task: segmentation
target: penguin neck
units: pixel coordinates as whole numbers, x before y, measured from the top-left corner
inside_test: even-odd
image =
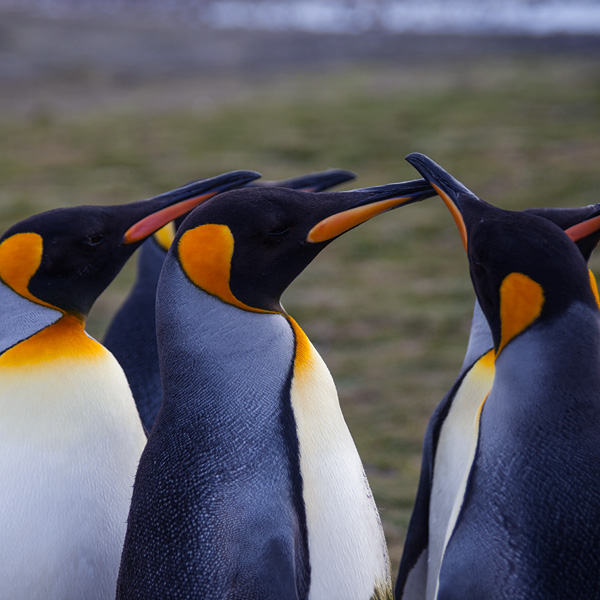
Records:
[[[271,419],[276,417],[284,388],[288,386],[295,345],[294,334],[286,318],[279,314],[253,313],[228,304],[195,286],[182,271],[177,260],[169,256],[159,283],[157,297],[157,333],[165,408],[176,418],[178,411],[186,415],[206,412],[212,422],[220,413],[251,420],[246,424],[238,423],[242,433],[248,427],[267,425],[266,420],[253,424],[250,415],[264,409]],[[213,427],[206,435],[216,438],[232,434]]]
[[[548,320],[536,323],[514,339],[502,350],[496,359],[496,380],[503,389],[523,386],[528,389],[539,390],[541,386],[554,389],[567,388],[573,393],[580,385],[589,390],[590,377],[596,381],[600,380],[598,368],[600,361],[600,314],[597,309],[581,302],[574,302],[563,313]],[[514,378],[516,368],[522,374],[525,370],[523,365],[526,361],[526,376]],[[533,385],[533,381],[540,382]]]
[[[468,344],[463,363],[460,370],[461,375],[467,369],[471,367],[480,357],[494,347],[492,334],[486,318],[477,299],[476,298],[474,307]]]

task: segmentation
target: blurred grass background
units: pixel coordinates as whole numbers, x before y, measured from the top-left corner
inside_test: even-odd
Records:
[[[315,66],[308,55],[292,65],[285,61],[269,70],[181,69],[175,77],[166,67],[124,73],[83,59],[60,66],[60,41],[77,54],[71,38],[56,33],[64,24],[11,17],[0,28],[0,57],[15,59],[30,51],[38,60],[44,53],[39,34],[50,30],[48,52],[55,62],[27,71],[5,70],[0,110],[0,230],[33,213],[59,206],[130,201],[155,195],[194,179],[234,169],[255,169],[271,180],[332,167],[351,169],[359,175],[356,188],[417,177],[403,157],[412,150],[427,153],[484,199],[510,210],[536,206],[578,206],[600,201],[600,73],[597,50],[561,51],[546,43],[542,52],[528,46],[521,51],[507,42],[503,51],[479,53],[477,43],[457,54],[445,55],[433,38],[415,38],[433,47],[414,62],[407,56],[366,57]],[[383,520],[396,572],[419,475],[421,441],[430,413],[454,380],[465,351],[473,299],[464,253],[452,219],[437,198],[374,219],[329,246],[285,294],[284,303],[321,352],[337,383],[342,407],[366,467]],[[89,333],[101,339],[107,323],[129,289],[134,272],[133,260],[97,303],[89,319]],[[103,48],[115,51],[113,24],[94,24]],[[81,24],[65,25],[81,32]],[[148,29],[148,43],[157,38]],[[145,39],[138,27],[135,38]],[[37,46],[28,45],[34,34]]]

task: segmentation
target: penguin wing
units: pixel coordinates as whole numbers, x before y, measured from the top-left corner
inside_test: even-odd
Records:
[[[428,553],[430,533],[429,528],[431,497],[433,485],[434,467],[440,432],[449,413],[457,393],[461,386],[466,375],[477,361],[463,369],[452,387],[437,406],[431,417],[424,437],[420,478],[414,506],[406,537],[395,588],[395,600],[424,600],[426,593],[429,557]]]
[[[398,600],[420,600],[425,599],[427,578],[429,524],[429,511],[431,487],[431,481],[434,452],[433,427],[428,427],[423,446],[422,463],[419,483],[416,498],[407,533],[402,557],[396,582],[394,597]]]
[[[461,381],[461,377],[437,406],[428,424],[423,443],[421,471],[415,502],[408,529],[395,587],[395,600],[422,600],[426,594],[429,536],[430,501],[432,486],[433,468],[440,431]]]

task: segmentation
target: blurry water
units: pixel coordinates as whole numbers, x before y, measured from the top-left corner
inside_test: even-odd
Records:
[[[59,17],[79,13],[124,14],[177,17],[191,23],[207,23],[217,27],[282,30],[291,29],[319,32],[356,33],[368,30],[384,30],[390,32],[404,32],[502,34],[510,33],[539,35],[560,34],[600,34],[600,0],[284,0],[26,0],[0,0],[0,8],[13,8],[35,10]]]

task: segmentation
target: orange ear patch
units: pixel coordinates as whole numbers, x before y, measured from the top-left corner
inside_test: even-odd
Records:
[[[187,231],[179,239],[178,250],[180,263],[184,271],[193,283],[208,293],[236,307],[255,312],[269,312],[251,307],[239,301],[233,294],[229,285],[234,244],[233,236],[228,226],[215,224],[206,224]]]
[[[542,287],[536,282],[524,274],[515,272],[508,275],[503,281],[500,287],[500,306],[501,340],[497,355],[515,337],[523,331],[536,320],[541,313],[544,302],[544,295]]]
[[[11,288],[21,296],[44,306],[55,307],[36,298],[29,291],[28,286],[31,279],[38,269],[41,263],[43,250],[43,240],[40,234],[29,232],[16,234],[4,240],[0,245],[0,278]]]

